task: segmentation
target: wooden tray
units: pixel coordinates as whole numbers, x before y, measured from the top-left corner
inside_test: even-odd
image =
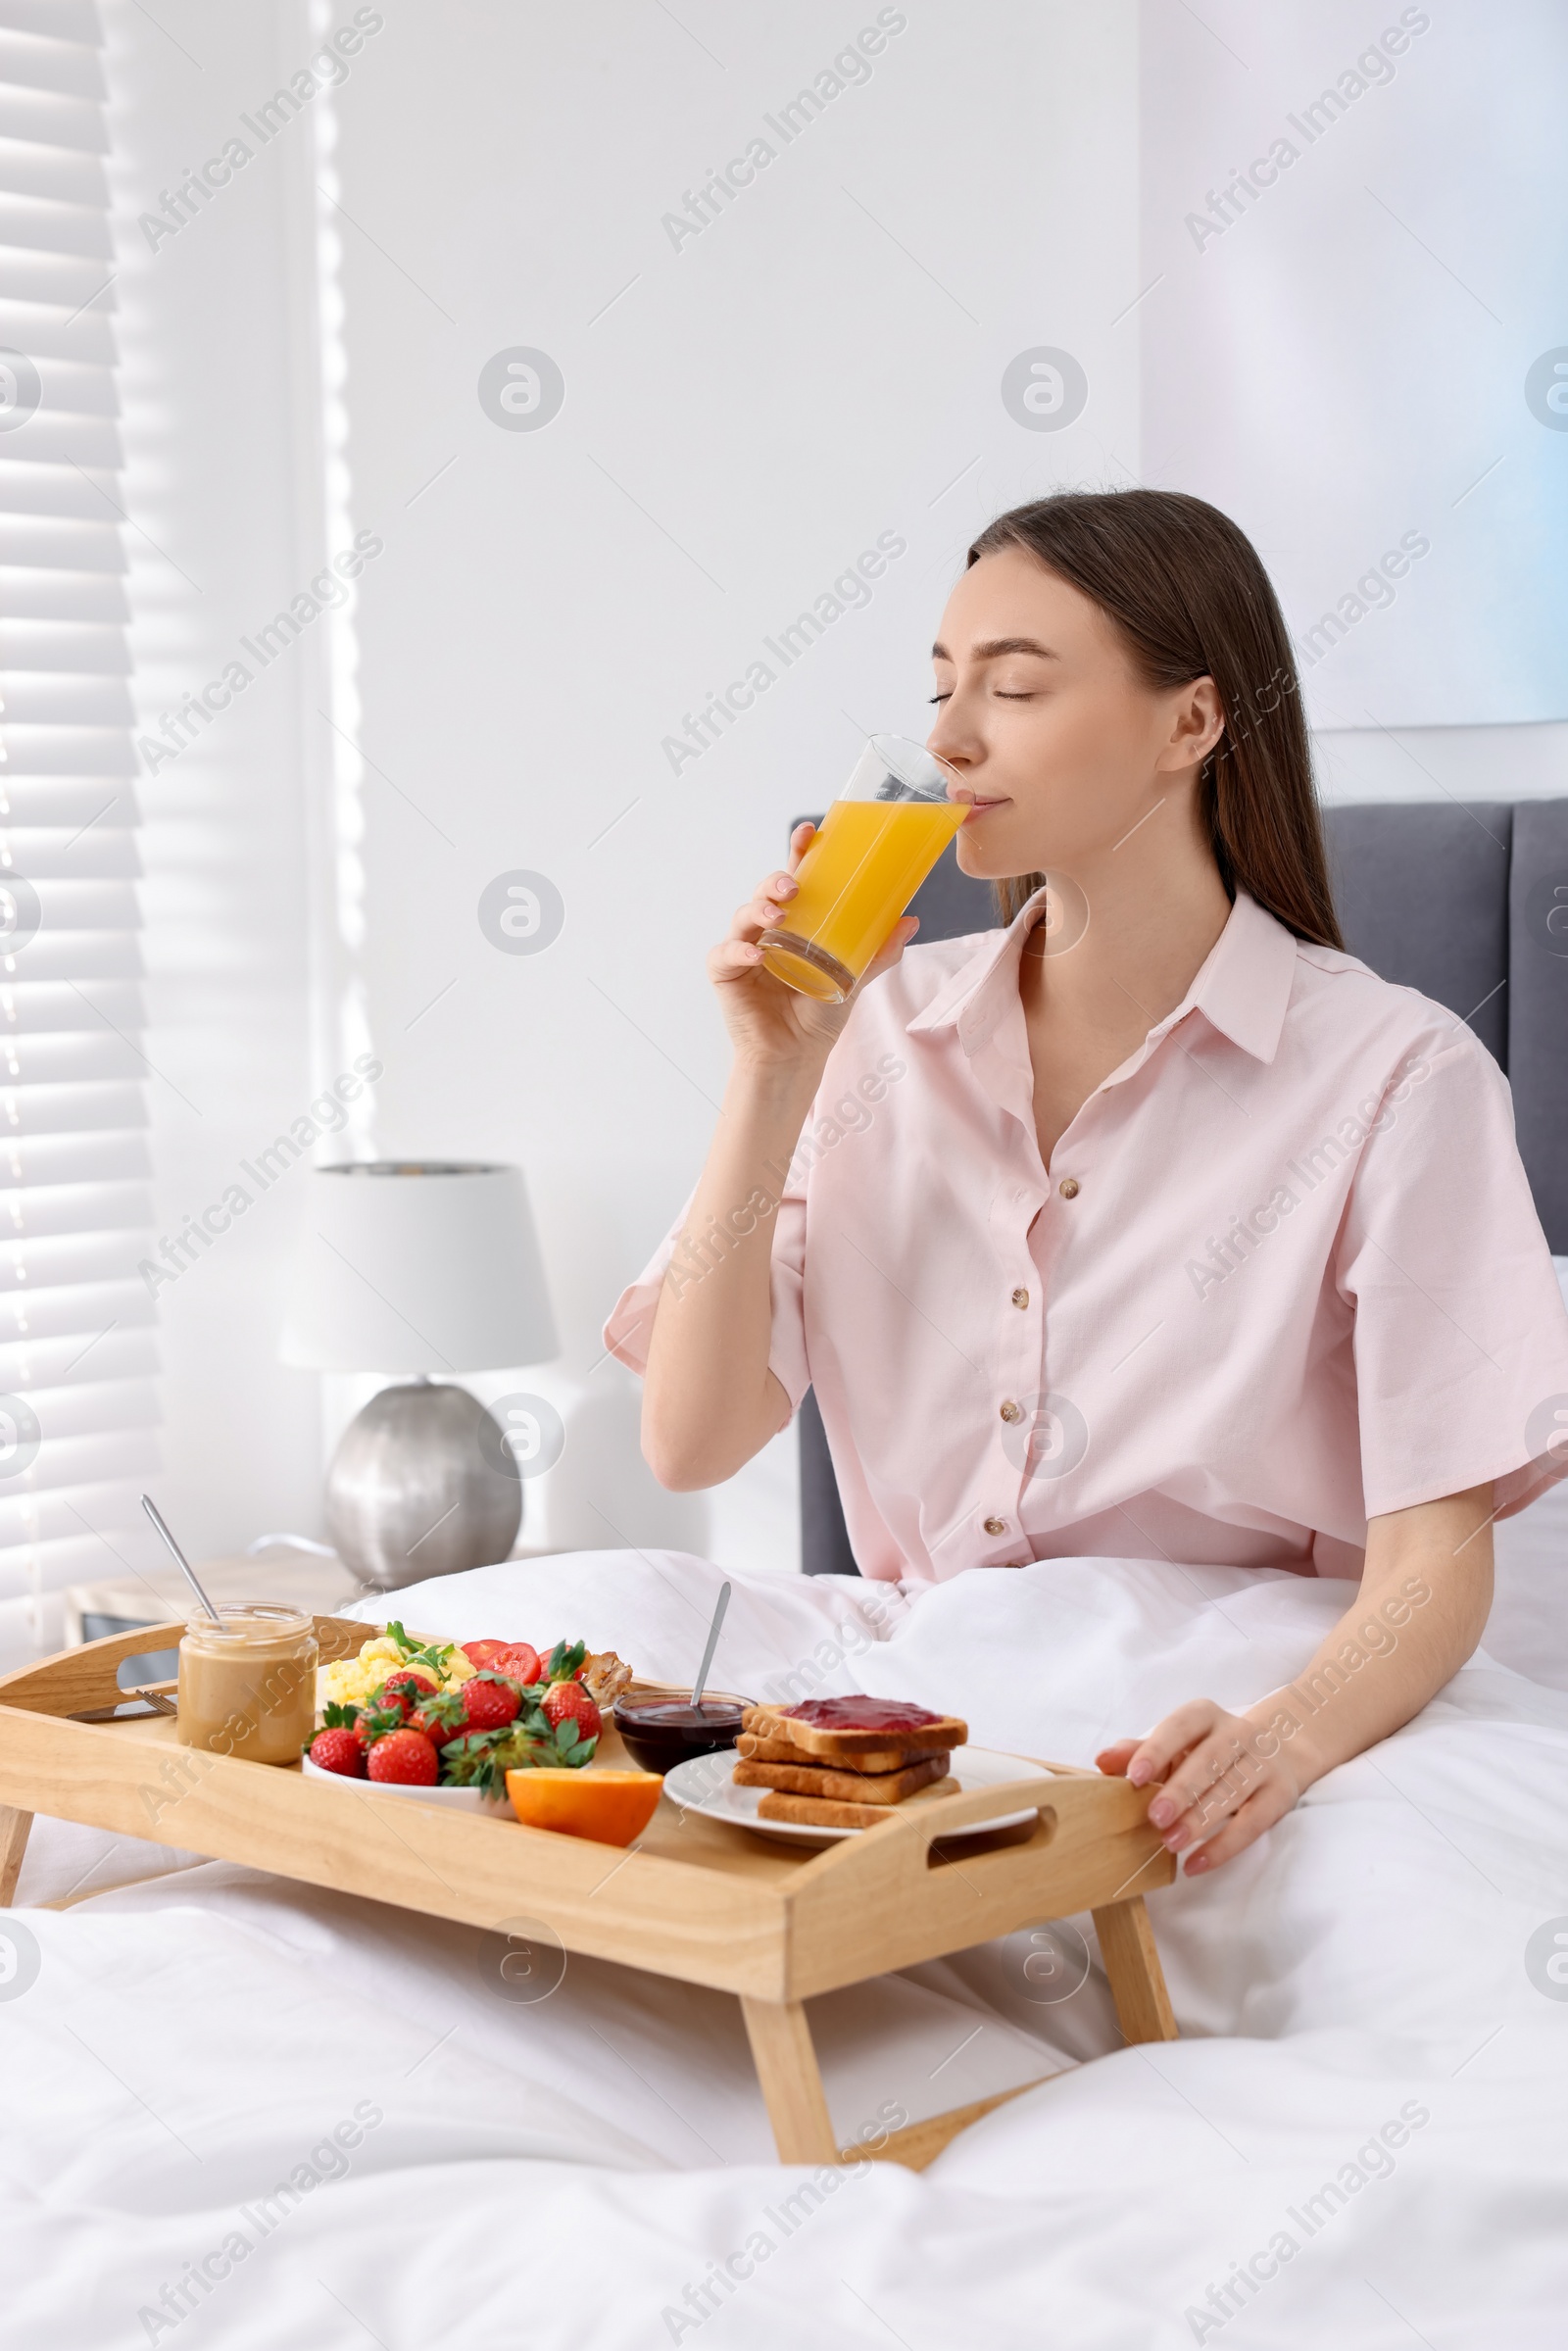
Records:
[[[1090,1909],[1126,2040],[1173,2039],[1177,2033],[1141,1893],[1175,1877],[1175,1862],[1146,1819],[1146,1794],[1121,1780],[1047,1763],[1015,1782],[909,1804],[857,1837],[806,1854],[662,1802],[637,1844],[625,1851],[443,1806],[179,1746],[173,1718],[143,1717],[85,1724],[69,1716],[124,1698],[115,1678],[122,1658],[176,1645],[184,1626],[174,1621],[78,1646],[0,1680],[0,1905],[12,1901],[32,1817],[41,1812],[495,1931],[526,1918],[556,1936],[563,1948],[738,1994],[781,2161],[814,2163],[864,2160],[866,2148],[840,2150],[827,2110],[804,2003],[811,1996]],[[962,2128],[1014,2090],[898,2131],[877,2153],[919,2169]],[[355,1655],[372,1628],[355,1619],[316,1617],[321,1662]],[[971,1823],[1029,1807],[1034,1826],[953,1842]],[[629,1760],[608,1725],[595,1763],[624,1767]],[[1053,1775],[1044,1802],[1038,1771]]]

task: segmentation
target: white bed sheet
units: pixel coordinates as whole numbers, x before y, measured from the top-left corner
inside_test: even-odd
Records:
[[[0,2320],[3,2345],[344,2346],[708,2345],[949,2345],[959,2327],[1003,2346],[1351,2345],[1561,2346],[1567,2298],[1568,2006],[1526,1970],[1526,1946],[1568,1903],[1568,1641],[1556,1593],[1563,1554],[1549,1535],[1504,1567],[1495,1641],[1399,1736],[1323,1781],[1264,1841],[1215,1876],[1150,1895],[1183,2041],[1123,2050],[1098,1970],[1071,1996],[1045,2003],[1027,1934],[813,2004],[813,2024],[841,2134],[897,2109],[912,2119],[1049,2073],[1059,2076],[970,2129],[922,2176],[876,2164],[843,2177],[777,2168],[733,2000],[580,1959],[547,2001],[514,2004],[493,1989],[493,1954],[471,1931],[41,1822],[21,1889],[19,1921],[39,1945],[37,1981],[1,2006],[11,2253]],[[808,1663],[822,1690],[864,1689],[962,1709],[981,1742],[1077,1761],[1197,1692],[1241,1704],[1297,1671],[1348,1597],[1348,1587],[1289,1577],[1098,1559],[965,1576],[909,1601],[853,1581],[739,1577],[714,1679],[760,1695]],[[683,1554],[612,1552],[492,1568],[399,1594],[399,1612],[423,1631],[612,1645],[650,1676],[688,1676],[721,1571]],[[181,2314],[160,2296],[239,2229],[245,2252]],[[333,2127],[368,2105],[380,2115],[348,2155],[325,2153]],[[1405,2108],[1408,2137],[1394,2153],[1373,2144]],[[1251,2288],[1224,2281],[1259,2254]]]

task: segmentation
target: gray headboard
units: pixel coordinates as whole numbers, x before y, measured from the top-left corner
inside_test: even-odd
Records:
[[[1349,950],[1389,981],[1413,987],[1464,1018],[1510,1077],[1520,1151],[1552,1252],[1568,1255],[1568,799],[1518,803],[1423,803],[1342,806],[1325,810],[1335,896]],[[826,1438],[813,1394],[808,1393],[799,1415],[803,1567],[808,1574],[856,1574]],[[959,873],[951,849],[913,902],[925,941],[960,936],[995,924],[990,887]]]

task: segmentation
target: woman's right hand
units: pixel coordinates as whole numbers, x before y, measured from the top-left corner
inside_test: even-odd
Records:
[[[918,927],[917,917],[905,915],[850,999],[839,1005],[812,999],[785,985],[766,969],[759,942],[771,931],[787,926],[789,901],[798,893],[794,874],[816,833],[810,822],[802,822],[792,833],[788,866],[765,877],[749,902],[737,909],[725,939],[710,952],[707,966],[738,1059],[775,1067],[818,1069],[846,1023],[860,987],[897,962]]]

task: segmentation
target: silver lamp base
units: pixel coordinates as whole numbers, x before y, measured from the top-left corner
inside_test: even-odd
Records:
[[[522,1521],[522,1479],[494,1465],[510,1458],[504,1432],[476,1398],[460,1387],[420,1383],[388,1387],[377,1394],[349,1424],[336,1450],[326,1481],[326,1520],[329,1536],[341,1559],[368,1589],[383,1591],[507,1559]]]

